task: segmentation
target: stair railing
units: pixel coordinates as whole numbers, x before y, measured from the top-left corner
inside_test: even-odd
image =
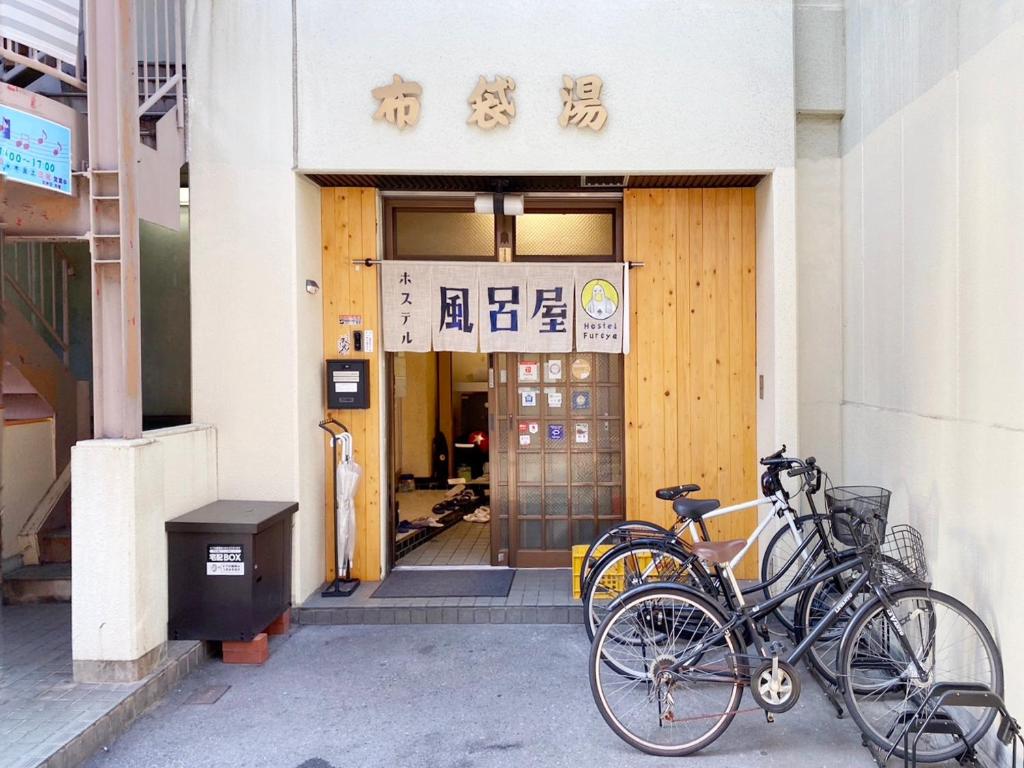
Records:
[[[8,81],[14,73],[14,69],[18,66],[33,70],[55,78],[81,91],[86,91],[86,85],[81,75],[83,70],[81,61],[70,62],[7,37],[0,37],[0,57],[14,66],[6,67],[3,76],[4,81]]]
[[[8,241],[0,253],[2,276],[0,283],[0,298],[6,307],[15,306],[29,319],[65,365],[69,366],[69,348],[68,261],[56,244],[31,241]]]
[[[139,58],[139,77],[141,84],[139,99],[138,115],[141,119],[148,111],[164,98],[174,97],[176,103],[178,128],[184,126],[183,102],[184,92],[184,32],[182,4],[180,0],[137,0],[137,16],[136,20]]]

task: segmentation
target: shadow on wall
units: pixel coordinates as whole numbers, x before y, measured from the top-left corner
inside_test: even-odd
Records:
[[[174,231],[144,221],[140,223],[142,334],[142,371],[144,430],[189,423],[191,419],[191,365],[189,207],[181,206],[181,229]],[[70,366],[77,380],[92,381],[92,363],[90,267],[88,248],[85,244],[62,244],[74,274],[69,278]]]

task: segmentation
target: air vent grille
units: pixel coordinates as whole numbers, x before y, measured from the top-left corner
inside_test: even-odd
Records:
[[[586,188],[620,188],[625,186],[628,177],[619,175],[587,176],[585,175],[581,177],[581,187]]]

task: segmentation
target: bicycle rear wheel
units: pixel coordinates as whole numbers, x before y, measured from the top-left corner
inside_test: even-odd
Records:
[[[634,520],[617,523],[597,537],[591,544],[585,554],[579,574],[579,592],[581,596],[585,593],[587,581],[594,566],[603,554],[614,547],[637,538],[657,538],[670,535],[669,530],[655,523],[641,520]]]
[[[642,584],[656,582],[690,583],[704,575],[696,571],[704,569],[695,558],[670,541],[640,540],[622,544],[602,556],[592,570],[583,592],[584,623],[589,639],[593,639],[612,602],[628,591]]]
[[[697,752],[716,740],[730,724],[738,708],[742,690],[737,654],[742,651],[736,635],[724,629],[726,621],[720,609],[700,594],[684,587],[653,587],[626,599],[605,618],[592,645],[589,668],[593,699],[606,722],[619,737],[637,749],[656,756],[680,756]],[[640,670],[641,674],[624,676],[616,669]]]
[[[892,749],[895,756],[903,758],[902,731],[934,686],[943,683],[980,683],[1002,696],[1004,679],[1001,656],[991,634],[974,612],[955,598],[933,590],[913,588],[890,592],[891,612],[877,599],[863,606],[850,623],[840,651],[839,670],[845,681],[844,696],[849,712],[866,737],[885,751]],[[922,734],[916,753],[920,762],[942,762],[959,756],[966,747],[978,743],[995,720],[996,710],[944,706],[940,716],[959,725],[964,735],[963,741],[946,734]],[[923,680],[916,669],[919,664],[926,673]]]

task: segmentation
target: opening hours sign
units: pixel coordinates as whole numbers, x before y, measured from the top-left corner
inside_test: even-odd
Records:
[[[71,195],[71,133],[70,128],[32,114],[0,104],[0,173],[9,180]]]

